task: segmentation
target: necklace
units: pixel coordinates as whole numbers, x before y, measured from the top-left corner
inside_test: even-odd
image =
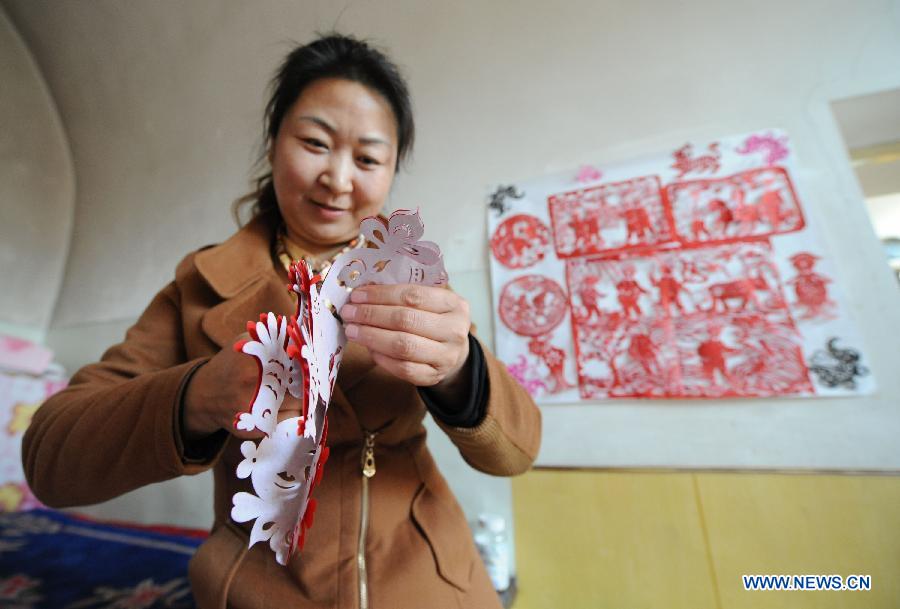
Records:
[[[291,241],[286,232],[286,228],[283,223],[278,230],[276,240],[276,256],[286,271],[290,272],[290,267],[296,261],[303,258],[313,275],[324,276],[339,256],[353,249],[361,247],[365,244],[365,237],[361,234],[336,251],[322,256],[313,256]]]

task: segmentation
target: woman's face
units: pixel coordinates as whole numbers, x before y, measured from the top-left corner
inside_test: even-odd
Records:
[[[290,238],[313,254],[321,253],[358,235],[360,221],[381,211],[388,196],[395,172],[397,152],[397,125],[390,104],[378,93],[357,82],[335,78],[317,80],[307,86],[285,115],[269,154],[278,205]]]

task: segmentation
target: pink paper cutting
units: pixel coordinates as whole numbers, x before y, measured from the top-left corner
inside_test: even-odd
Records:
[[[601,171],[590,165],[583,165],[579,170],[575,178],[575,182],[592,182],[602,180],[603,175]]]
[[[765,165],[772,166],[788,158],[790,152],[788,146],[788,140],[787,136],[770,133],[763,133],[749,135],[740,147],[734,149],[738,153],[744,155],[759,153],[763,153]]]

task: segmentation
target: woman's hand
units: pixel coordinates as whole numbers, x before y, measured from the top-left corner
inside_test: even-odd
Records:
[[[253,398],[259,375],[256,359],[227,346],[221,350],[194,373],[189,382],[184,395],[182,418],[186,440],[199,439],[223,429],[236,436],[246,439],[257,439],[265,436],[261,431],[248,432],[235,429],[233,424],[236,413],[246,408]],[[247,333],[234,340],[250,338]]]
[[[340,311],[348,338],[368,348],[376,364],[398,377],[417,386],[428,387],[448,397],[464,396],[469,383],[468,369],[470,316],[468,302],[447,288],[410,285],[373,285],[354,289],[349,301]]]
[[[374,285],[355,289],[348,304],[340,310],[348,338],[368,348],[376,364],[398,377],[417,386],[430,387],[440,398],[448,401],[468,395],[470,381],[467,366],[469,351],[468,333],[470,326],[469,307],[465,299],[444,288],[404,285]],[[195,372],[185,392],[183,408],[183,422],[186,440],[203,438],[223,428],[239,438],[256,439],[263,437],[262,431],[247,432],[234,429],[234,416],[250,404],[258,381],[258,365],[254,358],[226,346]],[[279,412],[279,419],[297,415],[301,409],[300,401],[287,394]]]

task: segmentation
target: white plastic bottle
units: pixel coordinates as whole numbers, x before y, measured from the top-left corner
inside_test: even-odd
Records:
[[[483,513],[478,516],[474,534],[475,544],[481,556],[496,592],[504,592],[510,587],[510,554],[505,519],[498,515]]]

